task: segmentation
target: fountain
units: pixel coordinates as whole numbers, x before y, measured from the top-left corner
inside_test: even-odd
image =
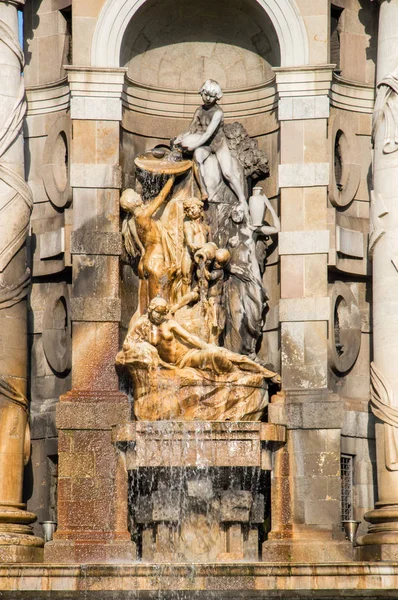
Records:
[[[161,0],[65,0],[0,2],[0,60],[5,86],[0,86],[0,381],[0,598],[5,599],[199,600],[265,598],[383,597],[398,587],[396,539],[394,373],[377,333],[392,309],[393,294],[376,285],[375,360],[371,367],[370,276],[367,245],[376,28],[380,4],[381,25],[394,20],[398,0],[324,5],[297,0]],[[393,45],[380,27],[381,84],[374,121],[375,173],[383,162],[394,178],[396,69],[386,58]],[[389,182],[377,176],[371,204],[369,251],[375,256],[375,281],[396,285],[396,261],[385,250],[395,211]],[[17,43],[24,8],[24,53]],[[377,469],[381,502],[375,503]],[[380,319],[380,297],[387,309]],[[370,375],[372,415],[368,409]]]
[[[113,429],[114,442],[125,456],[130,479],[130,530],[136,542],[138,558],[152,562],[200,562],[258,560],[265,534],[263,524],[269,517],[270,492],[269,479],[272,447],[285,441],[284,428],[264,422],[269,383],[276,389],[281,378],[258,360],[253,351],[261,332],[264,297],[252,234],[246,235],[250,221],[246,199],[242,203],[229,186],[235,185],[236,194],[246,187],[243,164],[236,149],[224,133],[222,113],[216,102],[222,94],[217,82],[209,81],[200,88],[204,106],[196,111],[190,133],[175,137],[172,150],[156,149],[135,158],[142,195],[129,188],[122,193],[121,206],[129,216],[124,229],[124,240],[131,255],[137,260],[139,306],[131,319],[123,346],[116,359],[117,364],[129,373],[133,387],[135,421]],[[245,283],[247,296],[251,285],[253,292],[246,305],[233,293],[234,277]],[[225,170],[232,163],[235,176],[224,183]],[[268,160],[254,146],[258,155],[252,161],[266,165]],[[213,127],[214,117],[219,122],[208,143],[206,130]],[[239,208],[242,212],[242,221],[230,219]],[[242,315],[252,327],[242,328]],[[220,224],[220,206],[227,223]],[[253,230],[263,227],[262,221]],[[253,163],[251,173],[258,167]]]

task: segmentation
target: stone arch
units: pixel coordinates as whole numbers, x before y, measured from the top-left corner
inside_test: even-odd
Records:
[[[91,51],[91,65],[99,67],[119,67],[120,51],[124,33],[130,21],[146,0],[107,0],[100,14],[94,34]],[[281,66],[301,66],[309,63],[309,55],[308,40],[305,26],[294,0],[256,0],[268,15],[276,31],[280,45],[281,59]]]

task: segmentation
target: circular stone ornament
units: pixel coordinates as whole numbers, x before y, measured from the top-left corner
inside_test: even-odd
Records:
[[[360,351],[361,339],[361,317],[357,301],[349,286],[339,280],[332,285],[330,296],[331,300],[331,309],[329,333],[329,354],[330,364],[333,370],[339,374],[344,374],[353,367]]]
[[[63,285],[61,290],[58,285],[56,289],[50,290],[43,312],[43,330],[42,337],[43,349],[47,360],[52,369],[58,374],[62,374],[71,369],[71,327],[69,293],[67,286]]]
[[[354,199],[360,183],[361,175],[361,165],[358,158],[359,154],[359,149],[357,137],[354,129],[347,115],[335,114],[330,119],[329,128],[330,150],[330,170],[329,199],[333,206],[337,207],[347,207]]]
[[[70,184],[70,130],[71,126],[69,117],[63,116],[56,120],[49,132],[45,144],[43,155],[42,176],[45,189],[50,200],[53,205],[58,208],[67,208],[70,204],[72,200],[72,190]]]

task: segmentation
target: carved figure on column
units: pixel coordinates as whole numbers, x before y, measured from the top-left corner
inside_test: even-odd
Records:
[[[30,273],[28,269],[25,245],[33,203],[32,194],[23,177],[24,171],[22,128],[26,107],[24,81],[21,73],[24,66],[24,57],[18,41],[18,20],[16,3],[0,2],[0,37],[2,72],[8,83],[7,90],[0,90],[0,347],[8,349],[0,357],[0,562],[24,562],[42,560],[43,540],[34,536],[30,524],[36,520],[35,515],[26,511],[22,501],[23,472],[30,455],[30,436],[28,418],[28,401],[26,397],[27,367],[27,341],[26,328],[27,312],[26,299],[30,283]]]
[[[393,72],[389,74],[379,83],[375,104],[373,116],[373,129],[372,134],[374,140],[376,131],[383,119],[385,122],[385,131],[383,151],[385,154],[392,153],[398,150],[398,66]]]
[[[193,258],[196,252],[202,248],[209,240],[210,234],[210,227],[204,222],[203,207],[203,203],[196,197],[186,199],[183,203],[184,213],[186,218],[183,225],[184,237],[184,253],[181,266],[182,276],[182,294],[186,294],[191,289],[194,260]]]
[[[262,284],[259,267],[256,257],[252,234],[252,230],[247,221],[247,216],[239,205],[233,209],[231,217],[235,227],[234,234],[229,240],[228,249],[231,255],[231,260],[229,264],[229,270],[230,276],[226,283],[225,295],[227,304],[227,319],[225,337],[225,346],[252,357],[256,356],[256,344],[262,328],[266,296]]]

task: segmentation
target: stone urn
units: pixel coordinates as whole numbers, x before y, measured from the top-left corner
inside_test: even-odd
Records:
[[[253,192],[249,200],[249,211],[251,218],[253,227],[261,227],[263,224],[263,220],[265,211],[266,203],[266,198],[261,187],[258,186],[253,188]]]

